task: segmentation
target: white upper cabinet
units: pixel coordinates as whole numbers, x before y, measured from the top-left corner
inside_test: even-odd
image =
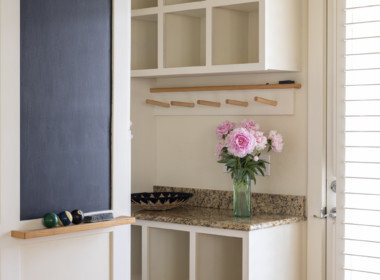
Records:
[[[150,77],[211,74],[277,71],[300,71],[301,17],[301,0],[136,0],[132,0],[132,77]]]

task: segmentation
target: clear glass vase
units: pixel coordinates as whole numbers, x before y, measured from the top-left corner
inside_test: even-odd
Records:
[[[248,175],[246,175],[246,176],[238,178],[236,176],[233,180],[233,208],[234,216],[237,217],[250,217],[251,215],[251,181]]]

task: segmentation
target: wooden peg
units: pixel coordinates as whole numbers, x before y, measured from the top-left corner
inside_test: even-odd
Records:
[[[146,98],[146,103],[149,104],[162,107],[169,108],[170,106],[170,104],[168,103],[161,102],[153,100],[147,99]]]
[[[197,100],[197,104],[202,105],[216,107],[221,107],[221,103],[219,102],[214,102],[203,100]]]
[[[226,104],[235,105],[237,106],[248,107],[248,102],[238,101],[236,100],[226,99]]]
[[[196,106],[195,105],[194,103],[184,102],[175,101],[171,101],[171,103],[170,104],[174,106],[190,107],[192,108]]]
[[[258,98],[257,96],[253,99],[257,102],[273,106],[277,106],[278,102],[273,100],[266,99],[259,97]]]

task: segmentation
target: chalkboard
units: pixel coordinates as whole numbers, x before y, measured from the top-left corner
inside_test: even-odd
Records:
[[[21,0],[21,157],[21,220],[40,218],[48,212],[59,212],[65,210],[81,209],[86,212],[111,209],[111,177],[111,72],[112,14],[111,0]]]

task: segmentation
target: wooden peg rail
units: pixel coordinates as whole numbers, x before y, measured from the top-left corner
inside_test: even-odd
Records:
[[[219,102],[214,102],[203,100],[197,100],[197,104],[202,105],[216,107],[221,107],[221,103]]]
[[[179,106],[192,108],[196,106],[195,105],[194,103],[184,102],[175,101],[171,101],[170,105],[171,104],[173,106]]]
[[[273,106],[277,106],[278,104],[278,102],[273,100],[266,99],[259,97],[258,98],[257,96],[253,99],[257,102]]]
[[[146,98],[146,103],[149,104],[162,107],[169,108],[170,106],[170,104],[168,103],[161,102],[153,100],[147,99]]]
[[[165,88],[151,88],[150,91],[152,93],[175,92],[183,92],[206,91],[216,91],[239,90],[246,90],[269,89],[288,89],[293,88],[297,89],[301,88],[301,84],[260,84],[256,85],[242,85],[220,86],[211,86],[191,87],[187,87]]]
[[[248,102],[234,100],[228,99],[225,100],[226,104],[235,105],[237,106],[248,107]]]

